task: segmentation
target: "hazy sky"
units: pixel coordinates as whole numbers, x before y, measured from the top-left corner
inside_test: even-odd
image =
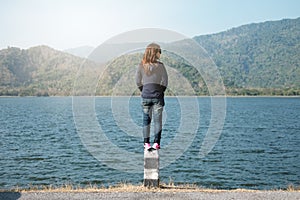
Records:
[[[144,28],[158,28],[172,30],[189,37],[200,35],[221,32],[245,24],[261,22],[286,18],[295,18],[300,17],[300,0],[150,0],[42,0],[0,0],[0,49],[10,46],[25,48],[43,44],[61,50],[86,45],[95,47],[114,36],[127,31]]]

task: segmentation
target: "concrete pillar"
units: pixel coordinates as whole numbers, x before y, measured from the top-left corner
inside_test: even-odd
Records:
[[[144,186],[147,187],[159,187],[159,150],[156,150],[151,148],[150,150],[144,150]]]

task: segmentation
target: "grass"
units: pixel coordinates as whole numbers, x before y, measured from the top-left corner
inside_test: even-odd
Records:
[[[226,191],[239,192],[256,192],[261,190],[236,189],[232,190],[228,190],[208,189],[204,188],[191,184],[178,185],[176,186],[172,183],[166,184],[162,183],[159,188],[153,188],[145,187],[142,185],[134,185],[126,183],[119,183],[119,184],[112,186],[107,187],[95,185],[91,185],[84,187],[79,186],[75,186],[71,184],[67,184],[60,186],[56,187],[51,185],[47,186],[32,186],[32,185],[27,188],[16,188],[9,190],[0,190],[0,192],[222,192]],[[286,189],[282,190],[272,190],[275,191],[300,192],[300,186],[296,187],[290,184]]]
[[[292,192],[300,192],[300,186],[289,185],[286,190]]]
[[[77,186],[70,184],[66,184],[58,187],[50,185],[48,186],[35,186],[31,185],[27,188],[18,188],[18,187],[8,190],[0,190],[0,192],[6,191],[4,192],[139,192],[164,191],[168,192],[173,191],[186,191],[205,190],[193,185],[181,185],[177,186],[169,184],[160,184],[160,188],[145,187],[142,185],[134,185],[126,183],[119,183],[119,184],[107,187],[103,186],[93,185],[89,185],[85,187]]]

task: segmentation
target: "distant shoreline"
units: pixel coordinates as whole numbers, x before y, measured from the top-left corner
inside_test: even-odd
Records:
[[[244,95],[237,96],[233,95],[215,96],[208,96],[200,95],[198,96],[165,96],[165,98],[178,98],[176,97],[185,98],[196,98],[194,97],[201,98],[212,98],[210,97],[216,98],[220,97],[221,98],[300,98],[300,94],[299,96],[294,96],[274,95],[275,96],[270,95],[266,95],[248,96],[242,96]],[[39,98],[51,98],[70,97],[95,97],[99,98],[104,97],[108,98],[113,97],[141,97],[139,96],[0,96],[0,98]]]

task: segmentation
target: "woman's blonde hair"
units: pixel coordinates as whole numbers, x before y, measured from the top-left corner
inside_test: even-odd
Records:
[[[141,63],[143,67],[145,72],[147,75],[151,74],[150,65],[155,67],[156,66],[157,66],[158,59],[157,54],[158,52],[161,53],[161,49],[159,45],[155,43],[152,43],[148,45],[145,50],[142,61]]]

